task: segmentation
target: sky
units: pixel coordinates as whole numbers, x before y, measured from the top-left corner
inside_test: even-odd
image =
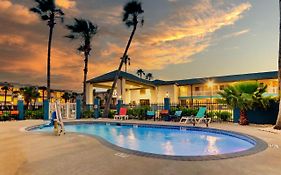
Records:
[[[279,23],[278,1],[273,0],[142,0],[144,21],[144,25],[138,27],[129,52],[131,64],[127,70],[135,75],[137,69],[143,69],[146,73],[151,72],[155,79],[171,80],[213,76],[259,72],[277,70]],[[64,25],[73,23],[73,17],[89,19],[100,28],[92,41],[92,50],[89,61],[88,79],[108,72],[117,69],[121,57],[132,29],[125,26],[122,22],[122,16],[123,6],[128,0],[56,0],[57,5],[66,13],[63,25],[58,20],[54,31],[51,61],[51,88],[81,91],[83,78],[83,56],[76,51],[81,41],[71,41],[63,36],[69,33]],[[38,85],[46,85],[46,65],[47,57],[48,25],[28,9],[36,5],[33,0],[0,0],[0,82],[4,81]]]

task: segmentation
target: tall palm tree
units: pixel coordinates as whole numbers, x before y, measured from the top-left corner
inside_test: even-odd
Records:
[[[255,108],[256,107],[266,108],[268,106],[269,102],[269,98],[267,98],[262,96],[266,91],[267,86],[256,82],[244,82],[242,83],[238,83],[232,86],[229,86],[222,91],[217,93],[223,98],[219,100],[219,101],[228,105],[234,109],[234,108],[238,108],[240,111],[240,115],[239,124],[244,125],[248,125],[249,123],[247,117],[247,110],[251,110]]]
[[[144,74],[145,76],[145,73],[142,69],[138,69],[136,73],[141,79]]]
[[[279,49],[278,66],[278,74],[279,90],[279,110],[277,119],[276,124],[275,123],[274,129],[279,129],[280,131],[281,127],[281,101],[280,97],[281,83],[281,0],[279,0],[279,11],[280,15],[278,16],[280,16],[279,27]]]
[[[33,98],[34,100],[34,96],[37,96],[35,95],[36,89],[35,87],[23,87],[25,88],[20,88],[20,92],[21,94],[24,98],[25,104],[26,102],[27,109],[29,109],[29,106],[32,101]]]
[[[11,85],[9,83],[5,82],[3,87],[1,87],[1,90],[5,91],[4,92],[4,106],[6,109],[7,98],[7,94],[10,89],[11,89]]]
[[[153,78],[153,77],[152,73],[147,73],[146,76],[147,81],[148,80],[152,80]]]
[[[88,69],[88,61],[92,45],[91,44],[92,39],[97,32],[98,28],[98,26],[94,24],[90,21],[89,20],[81,19],[74,18],[74,23],[71,25],[66,25],[70,32],[71,33],[65,37],[72,39],[80,39],[81,41],[81,45],[76,49],[80,52],[84,53],[84,70],[83,89],[83,109],[86,110],[86,84]]]
[[[31,11],[39,15],[43,21],[47,21],[47,23],[49,27],[49,34],[48,47],[47,66],[47,98],[49,101],[51,97],[50,86],[50,76],[51,50],[52,39],[54,26],[55,26],[56,22],[57,19],[61,19],[61,22],[63,22],[64,13],[61,9],[56,6],[55,0],[33,0],[37,3],[36,7],[31,8],[30,11]]]
[[[143,11],[141,2],[140,2],[136,0],[133,0],[129,2],[123,7],[123,21],[128,28],[133,27],[133,29],[130,36],[128,41],[124,52],[122,57],[117,71],[111,88],[109,93],[108,98],[106,101],[106,103],[103,115],[104,117],[108,117],[110,105],[112,98],[113,92],[114,90],[121,71],[123,64],[126,61],[127,53],[131,44],[133,37],[137,28],[138,22],[139,24],[140,21],[142,26],[144,21],[142,16],[141,15],[145,12]]]

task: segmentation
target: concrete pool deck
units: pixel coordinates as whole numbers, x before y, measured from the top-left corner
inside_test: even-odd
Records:
[[[210,127],[239,132],[255,136],[267,142],[269,146],[266,150],[252,155],[242,157],[218,160],[200,161],[178,161],[139,156],[131,154],[124,154],[108,147],[104,145],[94,138],[89,136],[79,134],[69,133],[63,136],[55,136],[47,133],[27,132],[23,129],[26,127],[44,123],[40,120],[27,120],[23,121],[0,122],[0,174],[7,175],[13,174],[22,175],[26,175],[65,174],[69,175],[76,174],[107,175],[111,174],[124,175],[139,175],[143,174],[148,175],[178,174],[215,175],[223,174],[232,175],[264,175],[279,175],[281,171],[281,134],[273,133],[260,130],[263,126],[258,125],[246,126],[240,126],[236,124],[228,123],[211,123]],[[170,125],[176,123],[145,121],[134,121],[132,122],[166,124]],[[110,121],[108,120],[98,120],[101,121]]]

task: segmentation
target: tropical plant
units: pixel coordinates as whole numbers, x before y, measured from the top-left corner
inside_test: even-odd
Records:
[[[141,77],[145,75],[145,74],[143,70],[142,69],[138,69],[137,71],[137,75],[141,78],[143,78]]]
[[[4,84],[5,85],[1,87],[1,90],[5,91],[4,92],[4,106],[6,109],[7,98],[7,94],[9,90],[11,90],[12,85],[8,84],[10,83],[5,82]]]
[[[64,100],[66,104],[67,103],[71,96],[71,94],[67,92],[63,92],[65,93],[61,96]]]
[[[143,78],[141,77],[145,75],[145,73],[142,69],[138,69],[136,73],[140,78]]]
[[[279,25],[279,45],[278,62],[278,74],[279,90],[279,110],[276,123],[274,127],[274,129],[278,129],[281,130],[281,100],[280,96],[281,82],[281,0],[279,0],[279,18],[280,16]]]
[[[153,77],[152,73],[147,73],[146,76],[147,81],[148,80],[152,80],[153,78]]]
[[[35,106],[38,98],[40,98],[40,93],[38,92],[38,88],[34,88],[31,95],[31,99],[33,100],[33,110],[35,110]]]
[[[232,85],[234,86],[229,86],[222,91],[218,93],[222,98],[222,99],[218,101],[226,104],[233,108],[238,108],[240,111],[240,115],[239,124],[244,125],[248,125],[249,123],[247,117],[247,110],[251,110],[257,107],[265,108],[268,106],[269,102],[269,98],[263,97],[263,95],[266,91],[267,86],[263,84],[261,84],[257,82],[242,82],[244,83],[239,83]]]
[[[127,53],[131,44],[133,37],[137,28],[138,22],[139,24],[140,21],[142,26],[144,21],[142,16],[141,16],[144,12],[142,8],[142,3],[136,0],[133,0],[129,2],[123,7],[123,21],[128,28],[133,27],[133,29],[130,36],[128,41],[124,52],[122,57],[117,71],[111,88],[109,93],[108,98],[106,101],[106,103],[103,115],[104,117],[108,117],[110,105],[112,98],[113,92],[114,90],[121,71],[123,64],[128,56],[127,57]]]
[[[36,88],[34,87],[23,87],[25,88],[20,88],[20,92],[21,94],[24,98],[25,104],[26,102],[27,109],[29,109],[29,106],[32,101],[32,98],[34,101],[35,97],[38,97],[38,92]]]
[[[63,22],[64,13],[61,9],[56,6],[55,0],[33,0],[38,4],[34,7],[29,10],[39,15],[43,21],[47,21],[47,25],[49,26],[49,32],[48,47],[47,66],[47,99],[50,100],[51,96],[50,85],[50,81],[51,53],[51,48],[53,32],[54,27],[56,23],[56,20],[59,19]]]
[[[86,84],[88,69],[88,61],[90,53],[90,52],[92,49],[91,43],[92,39],[97,32],[98,28],[98,26],[94,24],[90,21],[89,20],[81,19],[74,18],[74,23],[71,25],[66,25],[70,32],[71,33],[65,37],[72,39],[79,39],[81,40],[81,44],[80,45],[77,49],[78,51],[83,53],[84,55],[84,70],[83,89],[83,110],[86,110]]]

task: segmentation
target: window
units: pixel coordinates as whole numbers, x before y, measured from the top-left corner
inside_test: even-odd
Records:
[[[200,91],[200,87],[195,87],[195,91]]]
[[[140,104],[141,106],[145,106],[150,105],[150,103],[149,99],[140,99]]]

